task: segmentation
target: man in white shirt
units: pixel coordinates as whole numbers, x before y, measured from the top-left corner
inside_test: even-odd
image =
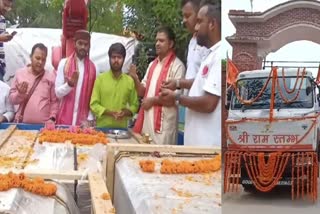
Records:
[[[89,59],[90,41],[90,33],[84,30],[80,30],[75,33],[75,51],[72,55],[65,59],[62,59],[59,64],[56,78],[55,87],[56,96],[61,99],[60,108],[57,120],[57,124],[70,125],[80,125],[88,121],[93,121],[94,117],[90,110],[90,100],[96,75],[96,69],[94,63]]]
[[[171,80],[164,83],[161,95],[162,102],[172,103],[176,99],[176,103],[187,107],[185,128],[184,143],[186,145],[201,146],[221,146],[221,103],[220,99],[221,95],[221,58],[219,53],[221,36],[221,8],[212,4],[205,4],[199,11],[197,17],[197,23],[195,27],[197,34],[197,41],[199,45],[204,46],[210,49],[210,53],[207,57],[201,64],[200,69],[196,76],[195,80]],[[183,88],[190,89],[189,96],[184,96],[174,92],[178,88]]]
[[[1,90],[0,97],[0,123],[9,122],[10,122],[13,120],[14,116],[14,106],[10,103],[9,99],[9,95],[10,87],[5,83],[1,81],[0,82],[0,92]]]
[[[200,65],[202,61],[206,56],[208,52],[207,48],[203,46],[199,46],[197,43],[195,28],[195,27],[197,20],[197,14],[200,8],[200,0],[182,0],[181,4],[182,8],[183,22],[188,31],[193,35],[189,43],[188,49],[187,62],[187,69],[185,78],[188,79],[194,79],[200,67]]]

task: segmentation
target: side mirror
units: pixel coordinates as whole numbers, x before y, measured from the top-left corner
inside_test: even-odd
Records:
[[[306,96],[310,96],[308,95],[312,92],[313,88],[310,86],[309,85],[306,89]]]
[[[317,84],[317,89],[318,93],[316,93],[317,103],[318,101],[318,105],[320,108],[320,88]]]

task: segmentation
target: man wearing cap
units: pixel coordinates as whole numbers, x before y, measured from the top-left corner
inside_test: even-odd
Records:
[[[93,121],[94,117],[90,111],[90,99],[96,77],[96,69],[94,63],[89,59],[90,41],[90,33],[85,30],[80,30],[75,33],[74,39],[75,41],[75,52],[65,59],[62,59],[59,64],[57,74],[55,85],[55,92],[57,97],[61,99],[60,108],[57,120],[57,124],[70,125],[80,125],[88,121]]]

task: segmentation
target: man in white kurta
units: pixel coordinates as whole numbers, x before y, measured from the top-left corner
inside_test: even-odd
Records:
[[[66,63],[67,58],[63,58],[60,62],[58,67],[56,80],[55,84],[56,86],[55,90],[56,92],[56,96],[60,99],[61,99],[65,96],[70,93],[73,88],[73,87],[69,86],[67,82],[65,82],[64,72],[64,68]],[[76,58],[79,67],[79,77],[78,82],[76,86],[75,105],[74,104],[73,114],[72,125],[75,125],[77,120],[77,116],[78,112],[80,95],[83,82],[84,66],[84,59],[80,60],[79,58]],[[94,120],[94,116],[90,110],[88,116],[88,121],[90,121]]]
[[[154,110],[154,107],[149,108],[151,109],[145,111],[145,115],[143,123],[142,133],[148,133],[154,142],[154,143],[163,145],[164,144],[176,144],[177,140],[178,115],[178,111],[176,107],[163,107],[162,127],[162,131],[159,133],[155,132]],[[169,73],[166,79],[179,79],[184,77],[185,71],[185,67],[180,59],[176,58],[171,64],[169,69]],[[156,85],[165,60],[165,57],[155,68],[151,81],[149,90],[147,96],[147,98],[151,97],[155,97]],[[150,64],[142,82],[141,82],[144,87],[146,87],[147,79],[148,74],[151,66]]]
[[[10,122],[13,120],[14,116],[14,106],[10,103],[9,99],[9,95],[10,87],[5,83],[1,81],[0,82],[0,119],[0,123],[6,122]]]
[[[176,56],[174,52],[174,47],[175,37],[172,29],[166,27],[158,28],[156,39],[156,50],[158,57],[152,62],[150,64],[142,81],[140,82],[135,69],[130,68],[129,74],[134,79],[136,88],[139,96],[143,97],[143,101],[133,131],[142,134],[149,134],[154,144],[176,144],[177,140],[178,116],[178,109],[175,105],[169,107],[158,101],[162,83],[170,79],[179,79],[184,77],[185,72],[185,68],[183,64]]]
[[[79,125],[84,122],[89,121],[93,121],[94,117],[89,107],[90,99],[93,86],[96,75],[96,70],[94,65],[91,61],[88,56],[90,48],[90,34],[86,31],[81,30],[76,32],[75,37],[75,51],[73,55],[67,58],[61,60],[58,67],[57,75],[55,83],[55,88],[56,96],[61,100],[60,111],[57,122],[66,125]],[[65,111],[69,110],[69,106],[73,106],[73,112],[69,111],[66,115]],[[63,103],[64,99],[69,99],[67,103]],[[63,119],[67,117],[70,119]],[[86,88],[84,91],[84,87]],[[89,96],[89,98],[85,97]],[[83,115],[85,111],[85,115]]]

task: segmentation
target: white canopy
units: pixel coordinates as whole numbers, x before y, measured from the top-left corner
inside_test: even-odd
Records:
[[[23,67],[30,62],[30,55],[33,45],[37,43],[44,43],[48,48],[48,55],[46,65],[46,70],[53,71],[52,61],[51,59],[52,47],[59,46],[61,45],[60,39],[62,34],[62,29],[27,28],[9,29],[6,30],[10,33],[17,30],[17,33],[11,41],[4,44],[6,57],[6,66],[7,64],[6,74],[4,78],[5,82],[11,82],[17,69]],[[134,48],[137,41],[133,38],[129,38],[113,35],[101,33],[92,33],[91,40],[90,58],[95,63],[97,70],[101,73],[110,69],[109,62],[108,51],[111,44],[118,42],[122,43],[126,48],[127,52],[123,70],[123,72],[127,72],[132,60],[131,59],[134,53]]]

